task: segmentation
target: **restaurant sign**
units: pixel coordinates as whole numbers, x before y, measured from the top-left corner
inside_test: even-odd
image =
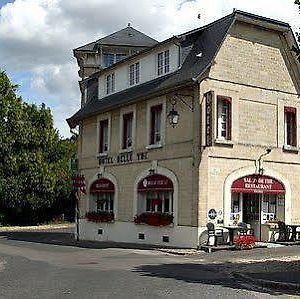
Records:
[[[253,174],[255,175],[251,175],[243,177],[233,182],[231,189],[232,192],[237,193],[253,193],[274,194],[285,194],[285,190],[284,185],[280,182],[273,178],[268,176],[259,175]]]
[[[167,177],[159,174],[154,174],[146,177],[139,182],[138,186],[138,190],[139,192],[156,191],[173,191],[173,184],[171,180]]]

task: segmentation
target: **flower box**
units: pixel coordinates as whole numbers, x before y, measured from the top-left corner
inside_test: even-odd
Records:
[[[255,236],[249,235],[237,235],[234,239],[234,244],[236,248],[237,249],[241,249],[239,250],[246,249],[251,249],[255,247],[255,243],[256,241]]]
[[[172,215],[165,213],[151,213],[147,212],[149,213],[144,213],[135,216],[134,221],[137,224],[147,224],[153,226],[165,226],[169,225],[173,223],[173,215]]]
[[[114,214],[115,213],[106,211],[102,211],[100,212],[87,212],[85,216],[86,219],[91,222],[97,222],[95,223],[106,222],[110,222],[114,221]]]

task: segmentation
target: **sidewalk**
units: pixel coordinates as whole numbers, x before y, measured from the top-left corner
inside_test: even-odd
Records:
[[[60,224],[51,224],[32,226],[0,226],[0,233],[3,232],[24,232],[29,231],[27,232],[34,231],[46,231],[59,230],[63,230],[67,229],[69,230],[74,229],[75,225],[74,223],[64,223]]]

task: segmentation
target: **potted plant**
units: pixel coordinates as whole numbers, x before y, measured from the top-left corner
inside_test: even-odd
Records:
[[[113,222],[114,220],[114,213],[109,211],[94,211],[90,212],[87,212],[85,216],[86,219],[91,222],[97,222],[95,223],[104,222]]]
[[[155,213],[146,212],[135,216],[134,221],[137,224],[147,224],[153,226],[165,226],[169,225],[173,223],[173,215],[172,215],[165,213],[159,213],[153,212]]]

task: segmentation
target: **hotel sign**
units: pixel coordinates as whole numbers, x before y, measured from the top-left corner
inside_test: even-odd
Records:
[[[250,175],[241,178],[233,182],[231,189],[232,192],[237,193],[252,193],[273,194],[285,194],[285,189],[283,184],[272,177],[259,175]]]
[[[98,156],[99,165],[121,164],[125,164],[133,162],[138,162],[146,160],[148,160],[148,152],[139,152],[134,154],[133,152],[125,152],[127,153],[122,153],[118,155],[114,156]]]
[[[205,105],[206,109],[205,118],[205,125],[206,135],[205,133],[206,141],[206,146],[212,146],[213,140],[213,124],[212,126],[213,120],[213,104],[212,106],[213,98],[213,92],[210,91],[205,94],[205,100],[206,98]]]

